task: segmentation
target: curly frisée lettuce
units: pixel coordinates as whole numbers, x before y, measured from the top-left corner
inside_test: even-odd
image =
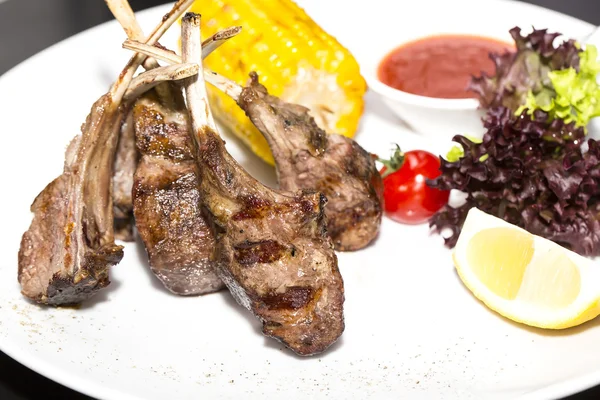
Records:
[[[541,110],[516,116],[513,111],[504,107],[489,110],[483,122],[487,130],[480,144],[460,135],[453,139],[463,148],[463,156],[452,162],[441,158],[440,177],[428,182],[430,186],[443,190],[455,189],[466,193],[465,203],[457,207],[446,205],[430,219],[430,226],[439,233],[448,229],[451,234],[446,240],[446,244],[451,247],[455,245],[468,212],[473,206],[521,227],[532,233],[552,240],[582,255],[591,256],[600,256],[600,144],[592,139],[588,140],[589,149],[584,153],[582,145],[585,134],[583,128],[575,126],[575,122],[567,123],[560,119],[549,122],[547,113]]]
[[[555,47],[554,42],[560,33],[548,33],[546,29],[540,30],[535,29],[529,35],[523,36],[520,28],[516,27],[509,31],[515,42],[516,51],[489,55],[495,64],[495,76],[489,76],[484,73],[481,77],[473,77],[468,88],[477,94],[482,108],[506,107],[518,115],[525,113],[531,116],[539,110],[544,111],[549,121],[560,119],[567,125],[572,124],[585,129],[591,119],[600,115],[600,86],[597,81],[597,77],[600,72],[597,47],[588,44],[583,51],[574,40],[567,40]],[[449,161],[455,161],[462,156],[462,148],[454,146],[446,156]]]
[[[550,71],[558,71],[572,68],[578,71],[580,62],[580,50],[573,39],[566,41],[555,47],[553,43],[560,34],[556,33],[549,33],[545,30],[535,30],[527,36],[521,36],[521,28],[515,27],[509,31],[515,42],[516,51],[502,54],[490,54],[490,58],[495,62],[495,76],[489,76],[485,74],[479,77],[474,77],[470,83],[469,89],[478,95],[481,106],[486,109],[503,106],[515,111],[525,104],[530,93],[539,98],[548,101],[554,97],[554,87],[549,75]]]
[[[578,126],[586,127],[591,119],[600,115],[600,86],[597,82],[597,76],[600,71],[600,64],[597,60],[597,48],[592,45],[587,45],[584,51],[580,52],[579,71],[572,67],[567,69],[552,71],[548,73],[554,93],[547,89],[535,95],[530,89],[525,103],[517,111],[518,115],[527,108],[529,115],[536,110],[540,109],[548,113],[550,119],[562,119],[567,123],[574,122]]]

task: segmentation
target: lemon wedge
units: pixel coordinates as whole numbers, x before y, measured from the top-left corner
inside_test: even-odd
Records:
[[[512,224],[473,208],[469,212],[453,254],[454,264],[461,279],[467,288],[479,299],[491,309],[512,320],[535,327],[551,329],[561,329],[579,325],[600,315],[600,267],[590,260],[564,248],[553,242],[530,233]]]

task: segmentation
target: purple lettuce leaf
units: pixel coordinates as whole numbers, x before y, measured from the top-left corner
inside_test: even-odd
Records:
[[[463,136],[456,136],[453,140],[463,147],[464,156],[454,163],[441,158],[441,176],[429,182],[430,186],[444,190],[457,189],[467,194],[466,202],[459,207],[445,206],[430,219],[430,226],[438,233],[449,228],[451,234],[445,241],[450,248],[455,245],[468,212],[473,206],[521,227],[532,233],[552,240],[582,255],[591,256],[600,255],[600,144],[591,138],[587,143],[589,148],[585,153],[582,148],[584,130],[558,119],[549,123],[546,113],[539,111],[530,116],[525,112],[519,116],[503,106],[489,110],[483,122],[487,130],[481,143],[475,143]]]

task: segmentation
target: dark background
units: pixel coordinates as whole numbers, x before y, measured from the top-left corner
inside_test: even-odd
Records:
[[[112,16],[102,0],[9,0],[0,4],[0,74],[50,45],[91,27],[112,19]],[[87,400],[92,398],[74,392],[39,375],[9,358],[0,351],[0,400],[64,399]],[[596,25],[600,25],[600,0],[527,0],[526,2],[536,4],[568,14]],[[135,11],[169,2],[164,0],[128,0]],[[570,397],[567,400],[585,400],[600,399],[600,386]],[[486,0],[481,0],[483,7]]]

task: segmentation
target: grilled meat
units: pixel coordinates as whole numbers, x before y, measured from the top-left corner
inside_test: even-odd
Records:
[[[323,210],[326,200],[322,193],[306,190],[294,193],[271,190],[254,179],[228,154],[212,119],[202,75],[186,81],[186,98],[192,122],[194,143],[196,147],[200,178],[200,197],[204,211],[216,237],[217,272],[238,302],[252,312],[263,322],[263,333],[281,341],[298,354],[307,355],[322,352],[338,339],[344,329],[343,311],[344,289],[332,243],[326,234]],[[201,60],[199,15],[188,13],[182,21],[183,60]]]
[[[142,156],[136,170],[133,188],[133,206],[138,232],[147,250],[151,270],[171,292],[182,295],[207,294],[221,289],[225,286],[216,274],[211,258],[215,244],[214,237],[200,210],[198,174],[189,129],[188,112],[179,86],[169,83],[163,83],[137,100],[132,113],[132,129],[135,133],[135,142]],[[107,4],[130,38],[138,39],[144,36],[133,12],[125,0],[107,0]],[[240,27],[233,27],[218,32],[202,43],[204,57],[240,32]],[[151,58],[143,65],[148,69],[157,68],[158,64]]]
[[[137,230],[145,245],[152,271],[171,292],[183,295],[205,294],[222,289],[224,285],[216,273],[211,258],[215,244],[214,237],[201,212],[198,185],[198,172],[191,140],[187,110],[180,90],[173,85],[171,93],[179,93],[172,106],[161,104],[160,98],[154,91],[149,92],[137,101],[134,107],[133,116],[136,135],[136,143],[141,155],[134,179],[133,203]]]
[[[214,72],[204,69],[205,80],[215,86],[236,101],[267,139],[275,159],[281,190],[315,189],[325,194],[329,200],[326,210],[328,218],[328,232],[338,250],[346,251],[355,250],[365,247],[377,236],[382,219],[383,184],[374,162],[375,157],[366,151],[353,140],[340,135],[328,134],[318,127],[306,108],[299,105],[287,103],[276,97],[268,95],[266,88],[258,83],[258,76],[252,72],[249,85],[245,88]],[[181,62],[178,56],[160,49],[156,49],[136,42],[128,41],[125,47],[156,57],[171,63]]]
[[[113,156],[123,115],[119,110],[119,102],[113,101],[110,94],[106,94],[95,103],[82,129],[82,135],[74,138],[67,149],[63,174],[50,183],[37,197],[31,207],[34,217],[31,226],[22,238],[19,254],[18,278],[25,296],[38,302],[53,305],[77,304],[109,284],[108,269],[120,261],[123,256],[122,247],[114,244],[112,198],[110,194]]]
[[[64,171],[39,194],[31,207],[34,217],[29,229],[23,235],[19,252],[18,269],[18,279],[25,296],[38,302],[51,305],[67,305],[80,303],[109,284],[108,268],[119,262],[123,256],[122,247],[114,244],[112,185],[112,167],[120,129],[127,112],[127,104],[121,104],[124,99],[148,87],[148,77],[156,81],[164,78],[165,69],[146,76],[131,79],[145,56],[137,55],[132,58],[108,93],[101,97],[93,106],[82,128],[82,133],[71,141],[66,153]],[[191,0],[182,0],[177,3],[148,39],[148,43],[153,44],[190,4]],[[182,74],[182,69],[167,67],[167,77],[191,75],[189,68]]]
[[[315,122],[309,114],[309,110],[303,106],[287,103],[276,97],[269,95],[265,87],[259,83],[257,73],[251,73],[249,84],[242,90],[238,103],[269,143],[276,165],[281,189],[290,191],[312,188],[326,195],[328,203],[325,209],[328,220],[327,229],[337,250],[347,251],[360,249],[368,245],[378,234],[382,216],[382,197],[383,187],[381,177],[375,165],[374,158],[352,139],[336,134],[327,135]]]

